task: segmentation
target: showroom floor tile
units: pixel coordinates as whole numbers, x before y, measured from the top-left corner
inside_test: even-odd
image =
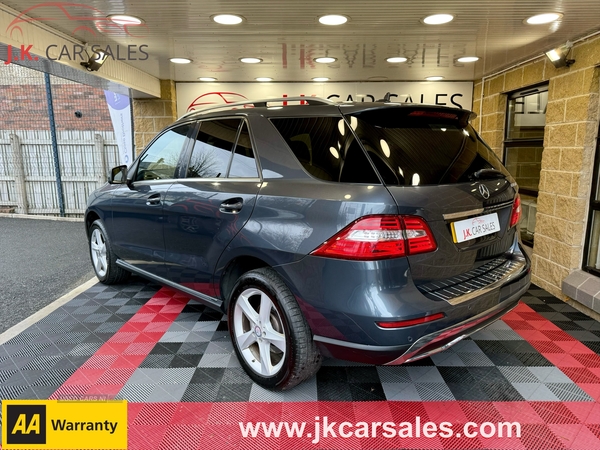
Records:
[[[517,440],[416,439],[401,443],[406,448],[600,448],[600,324],[539,288],[532,287],[514,312],[445,352],[407,365],[379,367],[328,360],[314,378],[287,392],[272,392],[255,385],[243,371],[233,351],[224,317],[175,292],[133,277],[133,282],[115,287],[94,286],[0,347],[0,399],[53,399],[95,396],[129,400],[130,448],[289,448],[395,448],[398,442],[346,439],[340,447],[328,440],[313,445],[310,439],[302,441],[278,439],[254,441],[241,438],[238,420],[304,420],[312,424],[319,415],[351,422],[365,420],[384,421],[386,415],[397,422],[419,416],[421,420],[453,421],[518,420],[523,424],[523,436]]]

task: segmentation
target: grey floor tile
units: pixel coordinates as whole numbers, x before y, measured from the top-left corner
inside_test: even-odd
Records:
[[[143,385],[158,384],[163,374],[167,369],[165,368],[138,368],[127,381],[127,384],[141,384]]]
[[[464,367],[465,363],[460,357],[457,353],[455,353],[448,351],[437,353],[435,355],[431,355],[430,357],[434,364],[439,367]]]
[[[438,370],[436,366],[426,366],[424,367],[407,367],[407,371],[413,382],[428,383],[444,383],[444,380]]]
[[[442,382],[438,383],[434,383],[416,382],[415,385],[416,389],[422,401],[445,401],[456,400],[449,388],[446,384]]]
[[[524,399],[528,401],[559,401],[559,398],[543,384],[523,383],[512,383],[513,387],[517,390]]]
[[[381,383],[387,400],[394,401],[421,401],[421,398],[418,392],[414,383]]]
[[[412,382],[410,375],[406,367],[402,366],[378,366],[376,367],[381,383],[408,383]]]
[[[571,379],[566,375],[557,367],[528,367],[527,369],[543,383],[573,383]]]
[[[195,366],[191,368],[168,368],[163,372],[159,381],[159,384],[171,385],[182,384],[188,384],[193,376],[196,369]]]

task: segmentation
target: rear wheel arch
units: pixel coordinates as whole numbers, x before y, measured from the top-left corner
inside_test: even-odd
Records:
[[[219,285],[220,285],[220,295],[224,302],[224,312],[228,310],[230,298],[232,292],[238,280],[241,276],[249,271],[265,267],[272,267],[266,262],[260,258],[244,255],[246,256],[239,256],[230,261],[222,273]]]
[[[321,355],[313,339],[313,335],[295,298],[283,280],[272,267],[264,267],[245,272],[237,281],[230,296],[232,303],[227,315],[229,329],[233,345],[241,365],[255,382],[268,389],[279,390],[289,389],[314,375],[319,369],[322,360]]]

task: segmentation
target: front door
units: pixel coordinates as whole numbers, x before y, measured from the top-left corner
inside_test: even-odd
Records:
[[[151,143],[139,160],[136,173],[130,186],[124,185],[114,191],[112,203],[113,220],[109,232],[116,254],[123,260],[141,269],[160,276],[164,276],[164,262],[165,246],[163,229],[164,221],[163,207],[167,192],[175,179],[181,155],[187,140],[187,136],[193,125],[187,124],[166,130]]]

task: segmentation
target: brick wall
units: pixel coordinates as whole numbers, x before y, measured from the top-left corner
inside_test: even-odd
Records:
[[[83,85],[54,85],[52,89],[56,128],[57,130],[90,130],[91,122],[95,131],[113,131],[108,109],[103,91]],[[45,85],[6,85],[0,87],[0,129],[9,130],[49,130],[49,125]],[[79,111],[83,114],[81,118],[75,117],[75,111]]]
[[[135,134],[135,150],[137,156],[160,130],[177,120],[176,93],[175,83],[170,80],[161,80],[161,99],[133,99],[134,128]]]
[[[487,79],[475,81],[473,110],[481,115],[474,122],[475,128],[479,127],[482,136],[498,155],[502,156],[507,98],[506,93],[545,81],[549,82],[549,94],[541,167],[533,259],[532,281],[552,293],[565,299],[561,292],[561,282],[571,272],[581,267],[587,220],[587,207],[589,199],[599,116],[600,37],[576,44],[569,57],[577,60],[571,67],[556,69],[545,56],[529,63]]]
[[[0,67],[0,130],[49,130],[49,124],[44,77],[42,73],[24,67],[12,65]],[[103,90],[52,76],[51,81],[56,127],[57,131],[62,130],[78,130],[113,131],[112,125]],[[83,114],[81,118],[75,117],[75,111],[79,111]]]

